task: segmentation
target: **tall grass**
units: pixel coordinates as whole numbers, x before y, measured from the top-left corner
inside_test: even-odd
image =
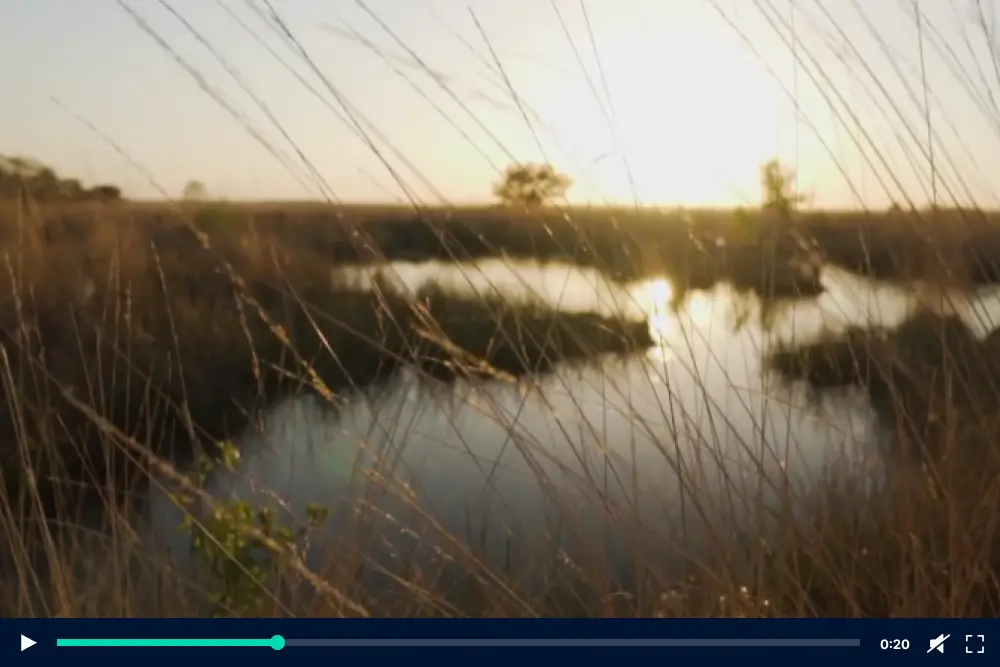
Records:
[[[565,457],[553,463],[509,413],[489,411],[524,467],[535,474],[564,533],[514,537],[458,534],[421,503],[422,495],[398,468],[410,424],[396,415],[393,436],[360,440],[344,505],[314,509],[295,518],[282,498],[215,496],[213,481],[243,470],[229,439],[269,428],[261,412],[283,397],[309,390],[336,416],[371,384],[385,383],[402,367],[415,368],[431,388],[440,380],[517,385],[520,377],[550,371],[556,361],[621,354],[653,345],[646,323],[562,313],[537,305],[457,298],[429,288],[414,297],[394,293],[384,281],[368,292],[337,283],[327,255],[247,224],[238,233],[213,231],[211,215],[176,206],[157,209],[177,224],[136,224],[140,215],[126,205],[55,212],[14,207],[4,212],[2,356],[4,415],[0,610],[8,615],[77,616],[309,615],[610,616],[992,616],[1000,612],[1000,454],[991,342],[975,342],[952,322],[920,314],[896,333],[853,332],[806,350],[778,349],[769,359],[785,376],[827,386],[865,385],[886,431],[886,478],[875,488],[832,467],[808,495],[801,495],[785,464],[802,443],[747,405],[721,405],[699,384],[655,390],[662,419],[658,429],[627,400],[614,400],[614,375],[602,377],[605,400],[643,432],[662,465],[674,468],[679,494],[641,498],[608,492],[608,478],[639,476],[635,443],[612,442],[613,434],[595,428],[593,452],[578,451],[572,434],[563,432]],[[863,239],[850,252],[807,225],[782,241],[763,241],[740,261],[765,297],[781,292],[772,276],[783,252],[806,237],[837,263],[853,268],[898,265],[895,249],[920,256],[921,277],[964,283],[984,281],[952,271],[982,263],[948,256],[915,229],[913,214],[873,260]],[[159,549],[145,514],[150,490],[176,502],[194,551],[192,558]],[[741,409],[754,421],[754,435],[729,447],[713,429],[697,430],[698,416],[677,412],[683,392],[698,394],[713,423],[729,423]],[[690,246],[667,242],[657,254],[681,292],[736,275],[665,260],[662,255],[690,256]],[[412,248],[413,242],[376,238],[362,225],[347,222],[348,260],[386,260],[385,244]],[[553,473],[573,458],[602,460],[603,479],[576,472],[572,501]],[[572,382],[556,374],[576,423],[594,425]],[[443,226],[420,210],[407,229],[439,235]],[[434,255],[458,261],[474,242],[435,245]],[[730,471],[734,450],[749,459],[750,485]],[[579,227],[577,240],[566,237],[562,257],[576,258],[589,236]],[[674,532],[648,519],[658,514],[681,520]],[[475,458],[477,433],[453,446]],[[664,375],[644,375],[652,388]],[[638,232],[631,248],[646,246]]]

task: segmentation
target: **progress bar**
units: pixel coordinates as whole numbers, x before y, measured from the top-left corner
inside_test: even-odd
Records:
[[[690,639],[678,638],[561,638],[505,639],[489,638],[376,638],[300,639],[287,638],[286,647],[331,647],[336,648],[361,647],[384,648],[398,647],[405,648],[434,647],[677,647],[694,648],[832,648],[861,647],[861,639],[849,638],[819,639],[805,638],[773,638]]]
[[[275,635],[269,638],[113,638],[56,638],[56,647],[97,648],[145,648],[156,647],[163,648],[226,647],[268,647],[276,651],[285,648],[286,640],[280,635]]]
[[[98,647],[137,648],[161,647],[165,648],[220,647],[263,647],[277,651],[289,647],[334,648],[387,648],[536,647],[631,647],[700,648],[856,648],[862,646],[859,638],[730,638],[726,639],[650,638],[532,638],[525,639],[475,638],[285,638],[278,634],[269,638],[235,638],[143,639],[139,638],[121,639],[75,639],[63,638],[55,640],[58,647],[94,648]]]

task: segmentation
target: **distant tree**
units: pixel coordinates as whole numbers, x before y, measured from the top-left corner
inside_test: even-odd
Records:
[[[9,199],[18,197],[22,190],[23,184],[23,179],[17,174],[11,171],[0,169],[0,199]]]
[[[185,186],[182,193],[182,199],[190,201],[203,201],[209,197],[208,191],[206,187],[201,181],[195,180],[191,180]]]
[[[519,205],[529,207],[542,206],[557,198],[564,196],[573,183],[569,176],[559,173],[550,164],[521,164],[508,167],[502,180],[494,186],[494,193],[505,205]]]
[[[84,188],[78,179],[62,179],[59,184],[59,192],[60,198],[68,200],[77,200],[83,197]]]
[[[60,180],[52,169],[47,167],[43,167],[36,172],[30,179],[32,194],[36,199],[48,201],[58,198],[60,191]]]
[[[784,168],[777,159],[772,159],[764,164],[761,169],[762,207],[765,211],[775,212],[787,217],[807,198],[794,191],[795,174],[791,170]]]
[[[100,201],[118,201],[122,199],[122,193],[120,188],[112,185],[103,184],[91,188],[88,193],[91,198]]]
[[[0,199],[11,199],[18,198],[42,202],[62,200],[76,201],[83,200],[122,200],[121,190],[114,185],[100,185],[91,189],[85,188],[78,179],[59,177],[53,169],[31,159],[19,157],[7,157],[0,154]]]

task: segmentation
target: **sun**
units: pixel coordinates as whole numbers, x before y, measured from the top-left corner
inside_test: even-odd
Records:
[[[572,200],[633,202],[635,194],[642,204],[708,206],[743,204],[758,196],[759,166],[776,153],[785,100],[780,87],[713,13],[694,9],[694,3],[644,3],[641,20],[657,27],[655,31],[636,26],[636,16],[614,29],[603,29],[601,61],[609,102],[596,100],[586,76],[576,80],[552,81],[540,104],[564,144],[572,145],[576,154],[590,157],[573,175],[577,183],[569,195]]]

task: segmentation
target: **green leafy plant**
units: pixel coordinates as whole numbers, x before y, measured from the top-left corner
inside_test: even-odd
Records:
[[[255,506],[247,500],[235,499],[214,502],[208,515],[194,511],[195,499],[189,492],[174,495],[174,501],[187,510],[179,530],[190,534],[193,550],[207,569],[212,583],[209,591],[216,616],[258,616],[263,614],[269,595],[266,587],[268,574],[276,570],[289,558],[302,559],[308,544],[308,536],[311,531],[319,528],[329,519],[329,509],[313,504],[308,507],[305,525],[295,528],[280,524],[274,507]],[[240,458],[239,451],[231,441],[220,444],[220,459],[218,463],[206,457],[200,458],[196,472],[197,488],[203,489],[211,473],[220,465],[228,471],[233,471]]]

